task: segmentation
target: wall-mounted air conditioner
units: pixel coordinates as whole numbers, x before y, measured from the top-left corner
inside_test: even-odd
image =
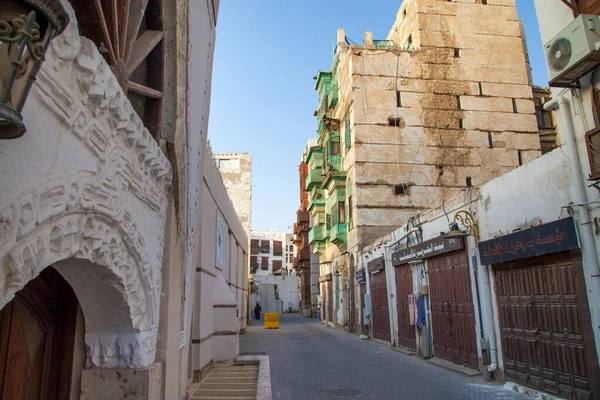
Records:
[[[575,19],[564,29],[545,45],[546,57],[549,68],[550,86],[561,87],[569,87],[576,86],[579,79],[600,64],[600,16],[584,14],[581,14]]]

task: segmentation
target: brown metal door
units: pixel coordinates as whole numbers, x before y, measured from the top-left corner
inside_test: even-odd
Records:
[[[54,269],[48,267],[41,275],[27,284],[0,312],[0,400],[39,400],[68,399],[70,392],[74,337],[77,306],[77,301],[70,287]]]
[[[372,314],[372,322],[373,338],[389,342],[391,341],[389,318],[389,308],[387,296],[387,288],[385,271],[370,275],[372,276],[370,278]]]
[[[600,398],[598,363],[593,337],[580,254],[565,252],[520,261],[511,266],[509,263],[496,265],[496,288],[498,296],[502,345],[505,373],[508,379],[567,398],[585,399]]]
[[[355,296],[356,298],[355,281],[355,272],[354,261],[353,256],[350,261],[349,273],[348,277],[349,281],[349,290],[348,294],[349,300],[349,332],[353,333],[357,333],[357,329],[358,325],[357,323],[356,308],[356,303]]]
[[[327,282],[327,321],[332,322],[333,322],[333,301],[334,303],[333,296],[333,283],[334,282],[331,281]]]
[[[395,268],[396,290],[396,303],[398,319],[398,345],[412,349],[416,349],[415,327],[410,325],[410,321],[408,301],[408,296],[413,293],[412,278],[411,268],[407,265],[406,265]]]
[[[442,257],[433,258],[428,261],[432,328],[432,338],[434,355],[452,362],[477,369],[478,365],[474,311],[472,296],[468,257],[466,252],[460,252]]]
[[[360,334],[367,336],[369,335],[369,326],[365,324],[364,323],[364,313],[365,303],[366,287],[366,283],[361,283],[360,286],[361,315],[362,317],[360,323],[361,330]]]

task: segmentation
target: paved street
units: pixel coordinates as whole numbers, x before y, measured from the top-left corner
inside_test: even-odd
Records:
[[[372,341],[366,341],[340,330],[324,327],[315,319],[308,319],[293,315],[282,315],[279,330],[264,330],[261,325],[249,326],[246,334],[241,335],[241,353],[265,353],[270,356],[273,400],[368,399],[376,400],[419,399],[530,399],[523,395],[506,390],[500,386],[484,384],[480,377],[473,379],[436,367],[417,357],[404,355]]]

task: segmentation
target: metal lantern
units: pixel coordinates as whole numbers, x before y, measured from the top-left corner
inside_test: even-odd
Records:
[[[26,129],[20,114],[30,89],[44,59],[44,55],[51,40],[57,35],[63,32],[69,22],[69,17],[59,0],[0,0],[0,138],[4,139],[17,138],[24,134]]]

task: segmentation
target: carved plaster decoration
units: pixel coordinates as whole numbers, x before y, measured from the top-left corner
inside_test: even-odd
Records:
[[[124,338],[113,332],[86,331],[86,344],[88,348],[88,366],[139,366],[144,362],[152,363],[154,359],[161,285],[160,278],[161,257],[154,263],[150,262],[143,233],[138,229],[132,214],[124,204],[128,194],[122,180],[114,178],[110,180],[101,175],[97,177],[74,181],[63,179],[48,182],[43,186],[22,195],[12,203],[0,209],[0,308],[9,302],[30,280],[35,278],[46,267],[62,260],[74,259],[87,260],[101,268],[108,268],[117,279],[113,285],[118,287],[128,311],[129,324],[120,328],[131,331]],[[87,295],[78,291],[74,285],[78,298]],[[86,313],[86,318],[95,316],[97,312]],[[86,326],[93,326],[95,322],[86,320]],[[161,235],[159,242],[162,247],[164,239]],[[124,341],[132,346],[125,346]],[[114,337],[114,341],[107,340]]]
[[[15,197],[0,203],[0,308],[10,301],[17,292],[49,265],[55,265],[73,287],[84,310],[86,326],[85,340],[88,352],[87,367],[142,367],[152,364],[155,358],[161,283],[161,274],[167,194],[171,180],[171,165],[132,107],[109,67],[92,42],[78,35],[76,19],[69,3],[63,0],[63,5],[69,12],[72,21],[64,33],[53,40],[31,94],[43,106],[34,111],[59,120],[59,137],[68,137],[71,143],[83,144],[69,155],[81,161],[70,173],[59,172],[34,185],[25,174],[22,184],[15,188]],[[94,284],[88,283],[88,274],[99,274]],[[105,293],[111,294],[110,303],[103,304]],[[152,227],[152,233],[140,227]],[[152,248],[148,250],[146,242],[152,242]]]

